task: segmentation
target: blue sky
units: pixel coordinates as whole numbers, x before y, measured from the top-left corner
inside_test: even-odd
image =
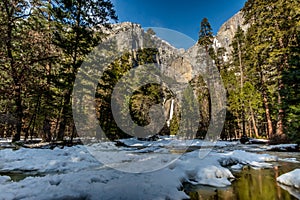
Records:
[[[138,23],[142,25],[142,27],[159,27],[171,29],[182,33],[190,37],[195,40],[197,40],[200,27],[200,23],[203,18],[207,17],[212,27],[215,34],[223,23],[236,13],[242,8],[246,1],[247,0],[183,0],[112,0],[114,4],[120,22],[128,21]]]

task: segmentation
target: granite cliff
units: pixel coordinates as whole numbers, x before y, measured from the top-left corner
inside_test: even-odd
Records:
[[[164,114],[166,119],[166,123],[169,127],[171,119],[178,114],[181,105],[180,104],[182,97],[183,85],[187,83],[195,83],[199,84],[198,78],[206,74],[207,65],[214,62],[206,56],[205,49],[197,44],[186,50],[176,48],[162,39],[154,35],[148,34],[140,25],[129,22],[125,22],[120,24],[114,24],[110,30],[106,29],[106,33],[108,34],[108,38],[113,38],[113,41],[115,52],[129,51],[134,59],[138,61],[138,49],[155,48],[159,51],[155,54],[155,63],[160,70],[161,74],[172,79],[179,84],[173,88],[172,92],[165,90],[163,100]],[[230,56],[231,50],[230,46],[238,26],[240,26],[245,30],[247,30],[248,26],[244,24],[243,16],[241,12],[239,12],[222,25],[214,39],[213,46],[216,49],[222,47],[226,49],[225,58],[226,60]],[[207,94],[206,87],[203,81],[198,87],[198,91],[194,92],[198,95],[202,92]],[[206,114],[200,115],[204,118],[207,118],[207,101],[204,101],[202,106],[206,107],[202,109]]]

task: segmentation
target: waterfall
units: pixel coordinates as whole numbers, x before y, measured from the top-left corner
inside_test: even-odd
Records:
[[[172,99],[171,102],[170,110],[169,114],[169,118],[167,122],[167,126],[170,127],[170,123],[173,117],[174,107],[174,99]]]

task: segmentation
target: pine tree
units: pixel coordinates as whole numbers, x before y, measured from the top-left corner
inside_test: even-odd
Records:
[[[198,43],[200,46],[204,46],[207,54],[210,46],[213,42],[213,36],[212,29],[210,23],[209,23],[207,18],[203,18],[203,19],[200,24],[200,29],[199,34]]]
[[[255,69],[257,78],[260,82],[262,95],[264,100],[265,111],[268,124],[269,136],[274,137],[285,138],[284,125],[286,118],[289,105],[287,103],[287,93],[285,92],[288,87],[290,81],[286,81],[283,77],[284,72],[290,72],[291,64],[289,56],[292,50],[293,43],[297,40],[297,34],[299,33],[296,28],[299,23],[299,10],[296,1],[285,1],[281,0],[271,1],[266,1],[248,0],[243,10],[245,14],[246,23],[249,23],[251,26],[247,34],[248,42],[247,48],[248,52],[249,66],[251,66]],[[272,124],[276,124],[276,134],[273,130],[275,126]],[[269,102],[276,98],[276,102],[271,103]]]
[[[14,103],[14,107],[7,112],[15,113],[18,122],[16,125],[16,133],[12,141],[19,141],[22,132],[28,133],[28,130],[32,125],[36,108],[38,97],[41,93],[43,77],[40,75],[44,73],[44,69],[42,65],[44,61],[51,59],[52,55],[45,49],[45,35],[43,35],[43,26],[39,21],[40,19],[34,11],[37,1],[33,2],[19,0],[17,1],[1,1],[0,6],[1,29],[3,33],[1,36],[1,51],[0,55],[3,62],[1,66],[4,73],[7,77],[9,82],[5,83],[10,85],[12,89],[10,89]]]
[[[212,29],[209,22],[207,18],[203,18],[203,19],[200,24],[200,28],[198,41],[198,45],[205,48],[205,59],[206,63],[205,70],[204,81],[206,82],[208,90],[210,89],[208,88],[212,88],[213,83],[212,76],[212,68],[211,70],[212,61],[210,55],[209,56],[211,46],[213,43],[213,36]],[[212,118],[211,116],[212,112],[212,108],[210,96],[208,91],[208,103],[209,115],[210,121]],[[199,57],[201,53],[201,48],[199,48],[198,52],[199,56],[198,54]]]
[[[242,124],[242,136],[244,136],[246,135],[245,109],[244,90],[244,71],[245,47],[245,43],[244,32],[240,26],[238,26],[238,28],[236,32],[232,43],[233,51],[233,65],[238,66],[239,70],[240,82],[240,93],[239,97],[241,110],[240,113]]]
[[[71,95],[73,86],[77,72],[85,57],[95,46],[97,46],[100,40],[101,32],[100,25],[108,25],[109,20],[117,20],[117,17],[113,8],[113,4],[108,0],[101,0],[97,1],[89,0],[62,0],[51,2],[52,6],[51,12],[53,20],[56,22],[56,30],[54,39],[56,45],[62,49],[64,53],[64,58],[61,63],[63,66],[61,73],[61,78],[63,78],[65,83],[62,89],[64,89],[62,103],[63,106],[62,111],[62,116],[59,127],[57,139],[59,140],[63,140],[66,127],[68,122],[72,121],[71,112]]]

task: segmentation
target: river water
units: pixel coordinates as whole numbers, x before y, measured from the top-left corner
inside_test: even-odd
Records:
[[[197,186],[188,184],[184,185],[185,191],[191,198],[193,200],[216,200],[214,199],[223,200],[292,200],[296,199],[300,197],[300,191],[293,188],[284,186],[277,183],[276,178],[281,175],[288,172],[300,167],[300,163],[296,163],[279,161],[271,163],[275,166],[270,169],[254,169],[246,167],[241,171],[232,171],[233,175],[237,178],[232,183],[231,187],[221,188],[216,188],[207,186],[195,185]],[[282,152],[261,152],[263,153],[267,153],[272,155],[276,155],[280,158],[295,158],[300,162],[300,153]]]

